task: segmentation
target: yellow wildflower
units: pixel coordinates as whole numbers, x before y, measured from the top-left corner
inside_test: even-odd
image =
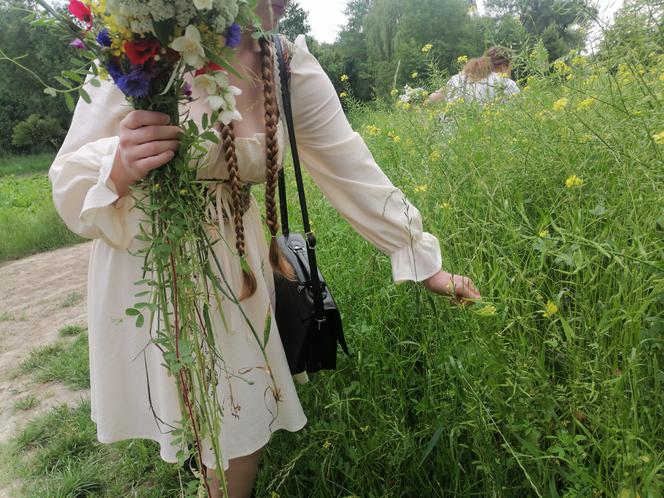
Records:
[[[556,72],[567,72],[571,69],[569,67],[563,60],[558,59],[553,63],[553,67]]]
[[[596,74],[591,74],[586,80],[586,84],[590,85],[596,81],[597,81],[598,77]]]
[[[400,143],[401,141],[401,139],[395,132],[391,131],[389,133],[388,131],[388,136],[392,141],[396,143]]]
[[[549,300],[546,305],[544,313],[543,313],[545,317],[550,318],[554,316],[559,310],[558,306],[553,302]]]
[[[498,73],[498,76],[505,79],[509,78],[510,75],[506,72],[500,72],[502,73]]]
[[[492,316],[496,314],[497,310],[496,306],[490,305],[486,305],[478,311],[478,314],[485,316]]]
[[[349,80],[349,76],[345,74],[342,74],[340,78],[341,81],[344,82],[348,82]]]
[[[664,130],[661,131],[653,135],[652,137],[655,142],[656,143],[660,145],[664,145]]]
[[[553,104],[553,110],[557,112],[561,111],[566,108],[569,102],[568,98],[562,97],[564,98],[561,98]]]
[[[577,110],[583,110],[588,108],[592,106],[594,102],[594,98],[590,97],[579,102],[578,107],[577,105]]]
[[[391,96],[393,97],[397,96],[399,91],[395,88],[393,88],[390,93]]]
[[[359,429],[363,432],[367,432],[369,429],[369,425],[367,425],[362,427]]]
[[[441,154],[439,150],[435,149],[436,150],[433,150],[429,156],[429,161],[433,162],[437,161],[441,159]]]
[[[405,110],[410,110],[412,106],[409,102],[406,102],[398,101],[396,105],[398,109],[399,108]]]
[[[586,63],[586,59],[584,56],[578,55],[571,60],[572,64],[576,66],[582,66]]]
[[[452,208],[451,204],[447,202],[445,202],[439,205],[439,207],[440,209],[449,210]]]
[[[567,188],[572,188],[581,186],[584,184],[584,180],[576,175],[572,175],[566,179],[565,184]]]
[[[366,125],[365,128],[366,131],[369,135],[374,136],[380,134],[381,130],[377,126],[373,125]]]
[[[429,43],[429,44],[424,45],[421,50],[423,54],[424,53],[429,53],[433,47],[433,45]]]
[[[280,498],[280,496],[277,492],[273,491],[271,491],[270,498]]]
[[[341,92],[339,96],[341,97],[339,98],[344,98],[348,97],[348,93],[344,91],[345,92]]]
[[[332,443],[328,440],[325,440],[322,446],[324,449],[328,449],[332,447]]]
[[[549,231],[547,229],[543,229],[539,232],[538,236],[541,238],[548,238],[550,235]]]
[[[415,189],[414,189],[416,193],[426,192],[428,188],[428,185],[424,184],[423,185],[419,185],[415,186]]]
[[[411,78],[414,79],[418,77],[418,72],[415,71],[411,73]]]
[[[660,82],[664,82],[664,73],[662,73],[659,77]]]
[[[468,58],[466,55],[462,55],[457,58],[457,63],[460,64],[465,64],[468,62]]]

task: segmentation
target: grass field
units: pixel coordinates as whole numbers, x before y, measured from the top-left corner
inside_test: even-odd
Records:
[[[664,56],[655,54],[646,60],[594,66],[582,57],[570,58],[550,75],[529,79],[522,94],[505,104],[481,108],[465,103],[440,108],[384,103],[366,107],[347,99],[350,116],[388,175],[421,210],[427,229],[440,237],[446,270],[473,276],[486,300],[478,306],[458,308],[428,295],[417,284],[391,285],[389,261],[352,232],[318,192],[310,188],[310,210],[318,238],[321,265],[342,311],[353,357],[341,360],[339,370],[321,374],[299,390],[310,423],[298,434],[277,433],[268,448],[257,488],[259,497],[442,497],[446,496],[658,498],[664,490],[664,207]],[[27,496],[180,496],[176,468],[163,465],[151,443],[136,442],[104,447],[96,444],[86,404],[76,409],[60,409],[36,421],[14,440],[16,474],[35,486]]]
[[[32,156],[10,156],[0,157],[0,235],[0,262],[23,257],[34,253],[47,251],[79,242],[81,239],[71,233],[66,227],[55,211],[52,200],[50,186],[46,174],[53,159],[52,153]]]

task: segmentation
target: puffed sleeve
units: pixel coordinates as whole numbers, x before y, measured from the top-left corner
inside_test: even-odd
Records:
[[[90,104],[79,98],[68,133],[49,171],[54,203],[57,211],[69,228],[74,232],[85,238],[101,239],[115,249],[126,249],[138,233],[141,214],[134,206],[134,200],[130,195],[120,198],[110,177],[113,162],[119,143],[119,123],[131,109],[122,93],[111,82],[103,81],[99,87],[85,85],[91,99]]]
[[[424,280],[441,270],[441,256],[439,242],[433,235],[423,232],[421,215],[400,190],[393,185],[377,164],[360,135],[353,131],[345,116],[334,87],[316,59],[308,51],[304,37],[298,37],[291,61],[291,92],[293,104],[293,117],[299,152],[303,163],[320,189],[342,216],[366,239],[391,258],[394,282]]]

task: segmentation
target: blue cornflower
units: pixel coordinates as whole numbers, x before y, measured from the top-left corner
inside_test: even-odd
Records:
[[[106,67],[109,74],[112,78],[116,85],[118,81],[124,74],[119,64],[113,61],[109,61]]]
[[[106,47],[110,47],[111,45],[111,39],[108,33],[108,29],[102,29],[98,34],[96,38],[96,39],[100,46]]]
[[[226,35],[226,46],[230,48],[236,48],[240,44],[242,36],[242,32],[241,27],[238,23],[233,23],[228,29]]]
[[[151,75],[145,72],[141,65],[135,65],[130,73],[121,76],[116,82],[117,85],[126,96],[137,98],[145,97],[149,94]]]

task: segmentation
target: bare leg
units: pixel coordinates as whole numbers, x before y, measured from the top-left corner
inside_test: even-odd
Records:
[[[229,468],[226,472],[226,479],[228,491],[228,496],[224,497],[221,489],[221,485],[215,470],[208,468],[208,475],[213,498],[246,498],[250,498],[257,474],[259,462],[264,449],[260,449],[253,454],[229,460]]]

